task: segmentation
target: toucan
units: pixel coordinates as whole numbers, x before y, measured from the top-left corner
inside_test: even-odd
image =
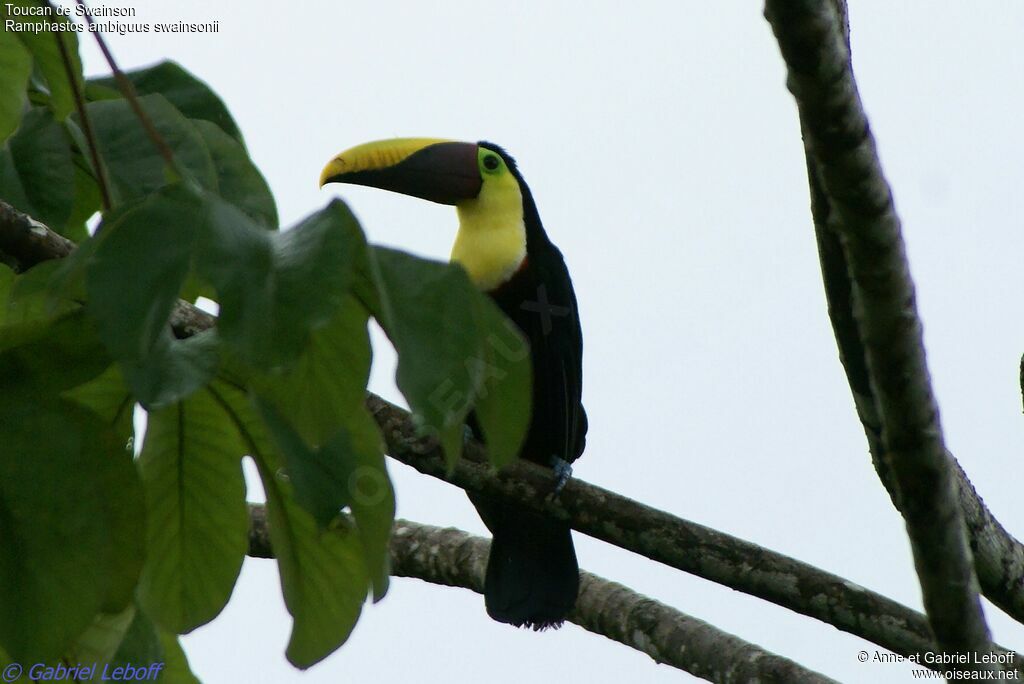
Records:
[[[561,485],[569,477],[571,463],[583,453],[588,423],[582,402],[582,337],[575,293],[563,256],[544,230],[532,195],[513,158],[497,145],[487,142],[472,143],[422,138],[401,138],[361,144],[337,155],[322,170],[320,185],[336,182],[374,187],[456,207],[459,223],[450,259],[464,268],[475,285],[489,295],[529,342],[533,373],[531,419],[519,457],[555,470]],[[484,593],[487,613],[496,621],[539,630],[560,626],[574,606],[579,589],[579,571],[569,525],[540,515],[518,504],[469,495],[493,537],[485,577]],[[483,439],[472,414],[467,422],[475,437]]]

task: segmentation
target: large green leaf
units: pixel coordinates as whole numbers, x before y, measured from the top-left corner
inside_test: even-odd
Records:
[[[367,327],[368,312],[356,299],[349,298],[332,321],[312,334],[307,348],[288,372],[251,377],[252,386],[267,405],[264,409],[265,419],[285,460],[296,498],[323,526],[332,521],[342,507],[348,506],[353,514],[366,557],[366,564],[373,579],[375,597],[382,597],[388,585],[388,544],[394,516],[394,496],[384,464],[381,435],[365,408],[365,390],[371,363],[371,350]]]
[[[374,600],[380,600],[386,593],[389,585],[390,571],[389,544],[395,516],[395,496],[387,470],[379,432],[376,423],[364,409],[351,413],[345,434],[349,442],[348,457],[343,461],[344,469],[341,474],[349,489],[349,506],[356,524],[358,536],[363,548],[364,560],[372,584]]]
[[[181,340],[174,338],[169,330],[164,330],[146,358],[139,361],[127,361],[122,364],[124,375],[141,405],[146,408],[159,408],[183,399],[204,385],[215,375],[219,362],[219,344],[215,331],[205,331]]]
[[[4,541],[4,552],[0,557],[0,644],[17,662],[33,662],[52,659],[64,653],[100,611],[117,612],[128,604],[142,557],[144,512],[137,474],[129,456],[94,415],[67,402],[28,393],[29,383],[9,380],[0,389],[0,536]]]
[[[479,334],[482,314],[475,298],[477,293],[462,269],[448,264],[420,259],[401,251],[376,247],[369,252],[369,264],[376,281],[379,309],[374,313],[398,352],[397,383],[423,432],[439,439],[450,465],[461,456],[464,422],[483,379],[480,367],[471,361],[483,357],[482,341]]]
[[[9,135],[15,131],[21,119],[26,102],[26,88],[31,74],[32,64],[31,56],[14,34],[5,30],[0,33],[0,143],[7,139]]]
[[[370,252],[369,266],[376,284],[375,315],[399,353],[396,381],[424,432],[439,439],[451,466],[461,454],[464,422],[475,401],[482,400],[480,417],[488,434],[500,439],[489,451],[496,466],[516,458],[528,425],[530,393],[528,354],[509,354],[506,350],[516,338],[496,306],[473,286],[462,267],[421,259],[400,251],[377,247]],[[519,337],[518,348],[524,347]]]
[[[61,393],[73,395],[80,386],[97,382],[109,361],[90,323],[81,310],[67,312],[55,320],[31,321],[0,328],[0,391],[12,397],[26,397],[25,402],[40,401],[59,414],[78,415],[90,426],[101,430],[102,443],[94,447],[104,450],[104,458],[117,462],[125,458],[130,465],[131,451],[126,448],[131,429],[129,410],[118,420],[105,420],[96,414],[83,411],[80,407],[56,398]],[[106,593],[101,608],[106,612],[119,612],[131,598],[141,567],[143,553],[144,525],[142,494],[134,469],[129,466],[130,477],[119,471],[128,480],[110,484],[118,489],[116,495],[96,498],[106,521],[105,532],[112,560],[105,579]],[[5,443],[4,428],[14,428],[15,422],[0,416],[0,445]],[[55,454],[64,455],[60,447],[53,447],[52,460]],[[41,448],[48,448],[45,436]],[[107,477],[106,471],[97,476]]]
[[[359,616],[369,585],[362,545],[356,530],[340,525],[327,530],[319,530],[314,518],[294,500],[291,484],[282,469],[282,464],[252,406],[243,392],[225,383],[217,382],[210,388],[229,411],[249,445],[249,452],[256,461],[267,497],[268,520],[272,547],[277,558],[285,604],[295,620],[286,656],[297,667],[306,668],[325,658],[347,639]]]
[[[356,299],[348,297],[328,323],[312,332],[307,345],[293,366],[285,372],[250,374],[249,381],[261,398],[271,403],[295,429],[307,445],[325,444],[338,430],[349,423],[349,414],[363,409],[372,356],[368,328],[368,312]]]
[[[132,618],[125,630],[125,634],[117,646],[116,651],[102,660],[110,664],[110,669],[127,665],[145,668],[153,664],[159,664],[164,658],[160,631],[143,611],[133,605],[130,609]]]
[[[517,459],[529,428],[531,416],[532,374],[529,345],[519,329],[495,306],[488,301],[482,304],[485,325],[484,342],[484,357],[478,360],[483,379],[476,398],[474,412],[484,435],[489,459],[498,468]]]
[[[6,304],[6,321],[10,324],[19,324],[37,322],[48,323],[71,311],[80,309],[82,305],[68,297],[54,297],[51,288],[51,284],[60,266],[60,260],[50,260],[38,264],[14,277]]]
[[[101,613],[95,616],[91,624],[76,640],[68,652],[64,654],[63,662],[74,664],[109,663],[122,644],[139,614],[133,603],[120,612],[115,614]],[[95,673],[93,677],[86,681],[95,681],[102,670],[102,664],[99,673]]]
[[[130,451],[133,437],[133,419],[134,399],[117,364],[112,364],[103,373],[86,383],[62,393],[62,396],[93,412],[105,424],[114,430],[121,443]]]
[[[102,198],[98,183],[81,162],[76,162],[74,170],[74,192],[71,212],[69,218],[64,227],[60,230],[61,234],[79,244],[89,236],[87,223],[102,207]]]
[[[169,315],[190,268],[193,250],[203,222],[202,203],[200,197],[177,184],[137,204],[112,212],[101,226],[101,234],[88,266],[87,283],[89,313],[98,323],[102,339],[117,359],[134,360],[145,358],[166,326]]]
[[[42,107],[34,107],[26,113],[18,130],[0,151],[0,197],[19,210],[59,231],[63,230],[71,215],[74,197],[74,168],[69,141],[63,129],[48,110]]]
[[[158,635],[163,654],[163,660],[165,667],[157,681],[161,684],[200,684],[198,680],[191,670],[188,661],[177,637],[161,630]]]
[[[166,167],[166,162],[126,100],[119,99],[91,102],[87,106],[115,206],[146,195],[174,180]],[[217,191],[217,176],[211,155],[202,137],[189,120],[161,95],[153,94],[139,98],[139,102],[172,153],[178,168],[206,189]]]
[[[294,620],[293,629],[286,652],[289,662],[300,668],[306,668],[320,661],[343,644],[357,621],[367,594],[368,580],[360,541],[354,530],[342,527],[319,531],[313,518],[286,493],[287,483],[264,466],[260,470],[264,487],[268,494],[268,518],[272,546],[277,557],[285,603]]]
[[[277,229],[278,220],[275,202],[266,181],[249,157],[243,145],[214,124],[203,120],[193,120],[193,124],[203,138],[212,157],[217,174],[219,193],[222,198],[239,208],[252,219],[264,227]]]
[[[74,388],[95,378],[106,369],[110,362],[91,322],[80,309],[63,314],[57,319],[34,320],[0,327],[0,382],[23,382],[35,392],[55,394]]]
[[[216,288],[220,308],[218,332],[247,362],[261,368],[272,368],[290,364],[305,346],[312,331],[328,322],[347,295],[355,265],[364,245],[361,230],[348,208],[338,200],[286,231],[271,234],[259,228],[238,209],[226,203],[212,203],[208,230],[197,254],[199,273]]]
[[[333,437],[324,443],[314,447],[307,446],[299,435],[268,402],[256,400],[256,406],[277,450],[282,456],[288,478],[292,485],[296,501],[312,515],[321,529],[328,527],[349,503],[349,493],[346,478],[346,462],[352,458],[351,441],[346,431],[341,430]]]
[[[96,617],[91,626],[76,641],[73,647],[63,658],[63,662],[83,666],[76,681],[154,681],[166,684],[198,684],[198,680],[192,674],[176,636],[159,629],[144,613],[133,604],[117,615],[101,614]]]
[[[101,234],[86,244],[92,253],[88,261],[86,286],[89,297],[88,311],[97,323],[101,337],[114,357],[121,362],[125,377],[140,401],[147,406],[159,406],[180,399],[204,384],[216,369],[216,346],[214,335],[201,335],[185,340],[175,340],[169,332],[168,317],[189,272],[196,244],[205,224],[207,207],[205,199],[180,184],[165,188],[145,200],[117,210],[103,224]]]
[[[139,464],[149,507],[148,547],[153,551],[146,560],[139,588],[139,598],[148,615],[163,628],[176,633],[188,632],[214,618],[226,604],[240,570],[248,543],[248,516],[240,458],[246,452],[235,427],[218,402],[206,391],[201,391],[172,406],[151,412]]]
[[[159,93],[187,117],[211,122],[238,141],[243,143],[240,131],[222,101],[210,87],[173,61],[164,61],[153,66],[126,72],[139,95]],[[91,99],[116,97],[118,88],[115,80],[111,77],[89,80]]]
[[[61,40],[66,48],[74,81],[81,87],[84,85],[81,60],[79,56],[77,35],[71,31],[37,31],[33,25],[38,22],[39,17],[22,17],[15,20],[15,34],[33,55],[36,65],[45,79],[50,96],[50,106],[57,120],[64,120],[75,107],[73,91],[57,41]],[[5,4],[10,4],[23,8],[37,9],[40,5],[34,0],[5,0]],[[48,23],[70,24],[68,18],[54,14],[44,18]],[[26,30],[16,30],[23,24],[27,25]]]

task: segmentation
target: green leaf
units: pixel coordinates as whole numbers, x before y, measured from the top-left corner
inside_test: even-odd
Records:
[[[6,321],[10,324],[16,324],[52,321],[70,311],[79,309],[81,305],[67,298],[53,299],[51,291],[51,283],[60,266],[60,260],[50,260],[38,264],[14,278],[6,304]]]
[[[17,209],[59,231],[63,229],[71,214],[74,196],[74,168],[69,140],[61,126],[45,108],[35,106],[26,113],[17,132],[0,152],[0,196]]]
[[[352,510],[361,539],[374,560],[367,564],[378,575],[387,571],[386,559],[379,556],[381,548],[386,549],[394,513],[393,492],[384,466],[379,434],[374,423],[365,411],[356,411],[345,418],[349,424],[340,429],[326,442],[318,447],[310,448],[284,419],[266,402],[257,400],[257,407],[277,449],[283,455],[288,477],[293,487],[296,501],[312,515],[321,529],[328,527],[346,505]]]
[[[90,237],[82,241],[66,258],[53,260],[57,265],[54,269],[48,287],[48,305],[51,310],[58,310],[69,301],[77,303],[86,301],[87,296],[85,278],[88,267],[100,241],[98,237]]]
[[[176,339],[165,329],[145,360],[134,362],[123,362],[122,367],[125,377],[142,406],[148,409],[166,406],[187,397],[204,385],[215,375],[219,362],[219,342],[214,331],[204,331],[182,340]]]
[[[211,300],[216,300],[217,295],[212,285],[208,283],[197,273],[193,270],[187,278],[180,294],[180,298],[190,303],[195,303],[201,296]]]
[[[102,199],[98,184],[93,176],[80,164],[76,163],[74,169],[74,192],[71,212],[64,228],[60,230],[61,234],[78,243],[84,241],[89,235],[86,223],[102,208]]]
[[[94,328],[81,309],[67,313],[55,320],[35,321],[0,328],[0,382],[23,382],[36,393],[54,394],[68,390],[91,380],[104,371],[110,362]]]
[[[173,61],[164,61],[153,66],[137,70],[125,72],[139,95],[159,93],[163,96],[188,118],[205,120],[212,123],[244,145],[240,131],[223,102],[210,87]],[[90,79],[87,93],[91,99],[118,97],[116,81],[111,77]]]
[[[90,316],[97,322],[101,337],[114,357],[121,362],[125,378],[143,405],[153,407],[169,403],[188,395],[211,377],[216,367],[216,339],[212,334],[195,336],[186,340],[175,340],[169,332],[168,318],[190,269],[196,243],[205,223],[207,204],[203,198],[179,184],[164,189],[143,201],[118,210],[106,221],[89,262],[86,283]]]
[[[88,266],[87,285],[89,314],[97,321],[102,338],[117,359],[136,360],[145,358],[166,326],[169,315],[190,267],[194,247],[202,222],[202,202],[198,196],[176,184],[140,203],[113,212],[103,224],[101,236]]]
[[[29,393],[32,383],[9,379],[0,390],[0,533],[5,551],[0,557],[0,590],[5,598],[0,604],[0,644],[14,660],[24,663],[53,659],[66,651],[100,611],[119,612],[129,602],[142,556],[144,510],[135,467],[106,428],[91,414],[67,402]]]
[[[106,100],[115,100],[123,97],[122,93],[117,89],[116,80],[112,77],[92,79],[86,81],[84,93],[87,102]]]
[[[374,586],[375,599],[383,596],[388,586],[388,543],[394,517],[394,495],[384,464],[381,435],[365,408],[365,393],[371,365],[371,350],[367,326],[368,312],[351,296],[332,321],[312,334],[309,345],[293,368],[286,372],[254,377],[251,383],[263,402],[274,407],[270,419],[265,419],[286,462],[297,500],[325,527],[346,504],[352,510]]]
[[[259,396],[273,405],[297,431],[307,445],[324,444],[341,428],[349,424],[349,414],[363,408],[372,357],[368,328],[368,312],[353,297],[348,297],[328,323],[312,332],[308,344],[292,368],[284,372],[251,374],[250,381]]]
[[[138,615],[136,608],[133,604],[116,614],[101,613],[95,616],[91,624],[76,640],[68,652],[64,654],[63,662],[72,664],[109,663],[121,645]],[[95,677],[85,681],[94,681]]]
[[[272,546],[277,557],[286,607],[294,618],[293,629],[286,652],[289,661],[297,667],[304,669],[320,661],[343,644],[357,621],[367,593],[368,580],[359,539],[352,530],[341,527],[319,532],[313,518],[284,491],[286,485],[264,467],[260,469],[264,487],[268,493],[268,519]]]
[[[205,142],[212,157],[218,178],[219,195],[228,202],[236,206],[257,223],[266,228],[277,229],[278,220],[275,202],[265,179],[249,157],[243,145],[214,124],[203,120],[194,120],[193,123]]]
[[[351,446],[347,433],[341,431],[333,438],[319,447],[308,447],[300,437],[269,403],[256,400],[257,408],[278,452],[282,455],[288,477],[293,487],[296,502],[312,515],[321,529],[325,528],[339,516],[341,509],[349,503],[349,494],[345,473],[345,462],[351,458]]]
[[[520,331],[495,305],[488,301],[482,305],[486,330],[484,334],[484,357],[480,362],[483,379],[475,401],[474,412],[484,435],[489,460],[498,468],[515,461],[518,457],[529,428],[531,416],[532,374],[529,344]]]
[[[272,547],[278,562],[285,604],[295,620],[286,655],[291,663],[305,669],[321,660],[338,648],[348,637],[358,618],[369,584],[361,543],[356,531],[343,525],[321,532],[312,516],[295,501],[290,483],[282,471],[281,464],[251,404],[244,393],[224,383],[215,383],[212,390],[229,409],[234,420],[249,444],[249,452],[256,461],[267,497],[268,520]]]
[[[159,638],[163,654],[163,660],[165,667],[157,681],[161,684],[200,684],[198,680],[191,670],[185,654],[178,639],[175,635],[160,631]]]
[[[395,517],[395,498],[390,478],[387,471],[379,433],[376,423],[364,408],[350,414],[346,433],[349,443],[349,457],[343,461],[345,469],[341,473],[349,488],[349,507],[352,512],[363,549],[365,564],[369,573],[375,602],[379,600],[386,594],[389,585],[390,571],[389,543]]]
[[[198,683],[189,668],[176,637],[157,628],[144,612],[132,605],[117,615],[99,614],[86,632],[80,637],[71,651],[64,656],[63,663],[82,666],[76,681],[145,681]]]
[[[132,618],[125,631],[124,637],[118,644],[115,652],[102,659],[97,659],[110,664],[111,669],[121,666],[128,665],[145,668],[150,665],[164,660],[164,652],[161,641],[160,631],[147,616],[144,612],[133,605],[130,609]]]
[[[423,259],[396,250],[374,247],[367,262],[376,291],[364,299],[375,309],[374,313],[399,353],[396,381],[423,432],[440,440],[450,467],[460,458],[464,435],[463,425],[470,410],[476,405],[478,418],[488,440],[490,461],[499,467],[517,458],[528,427],[530,414],[531,371],[528,348],[522,336],[494,303],[474,287],[462,267]]]
[[[56,40],[62,40],[67,50],[73,77],[80,87],[84,84],[82,73],[82,64],[79,56],[77,35],[71,31],[43,31],[28,30],[15,32],[22,43],[32,54],[39,70],[45,79],[50,95],[50,106],[55,117],[62,122],[75,107],[72,83],[69,78]],[[33,0],[10,0],[10,4],[24,8],[36,8],[40,6]],[[67,18],[55,14],[44,19],[51,23],[70,23]],[[24,17],[14,21],[18,23],[34,24],[38,18],[34,17]]]
[[[86,383],[67,391],[63,392],[61,396],[93,412],[102,422],[113,430],[126,451],[133,453],[134,430],[133,419],[134,399],[123,378],[118,365],[112,364],[103,373]]]
[[[248,543],[248,515],[240,458],[246,451],[233,424],[210,392],[199,391],[180,403],[151,413],[139,464],[149,506],[148,548],[160,550],[148,556],[140,581],[139,596],[143,608],[161,627],[175,633],[187,632],[213,619],[226,604],[239,573]]]
[[[115,206],[144,196],[168,184],[170,178],[163,158],[127,101],[119,99],[91,102],[87,106]],[[217,177],[212,158],[202,137],[189,120],[161,95],[154,94],[139,98],[139,103],[152,121],[154,127],[169,147],[179,168],[206,189],[217,191]]]
[[[0,142],[6,140],[16,129],[22,117],[27,100],[26,91],[32,67],[32,59],[28,52],[12,33],[5,30],[0,35]]]
[[[450,467],[461,456],[464,422],[484,379],[481,366],[476,361],[485,357],[481,332],[483,326],[480,296],[461,267],[417,258],[400,251],[376,247],[371,252],[370,264],[376,283],[380,309],[373,312],[398,351],[397,384],[411,407],[416,421],[424,432],[439,439]]]
[[[260,229],[235,207],[225,203],[212,203],[209,231],[197,254],[199,273],[216,288],[220,307],[218,332],[247,362],[264,369],[284,366],[292,362],[305,346],[311,331],[327,323],[347,295],[352,279],[354,265],[364,246],[361,230],[351,213],[343,203],[336,201],[282,233],[269,233]]]

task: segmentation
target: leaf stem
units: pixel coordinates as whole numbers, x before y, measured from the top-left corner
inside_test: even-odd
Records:
[[[152,121],[139,102],[134,86],[117,64],[100,31],[93,31],[96,41],[110,68],[120,89],[143,126],[148,136],[163,158],[165,162],[178,176],[182,176],[174,157],[173,152],[165,140],[156,129]],[[89,13],[84,0],[75,0],[77,5],[83,9],[83,13],[87,24],[92,30],[94,23],[92,17]]]
[[[55,31],[54,36],[57,43],[63,65],[74,97],[76,110],[82,123],[82,129],[87,143],[89,156],[95,173],[104,212],[109,211],[113,205],[104,169],[102,165],[97,144],[93,131],[83,95],[74,69],[71,63],[70,55],[62,33]],[[40,0],[40,5],[51,6],[48,0]]]

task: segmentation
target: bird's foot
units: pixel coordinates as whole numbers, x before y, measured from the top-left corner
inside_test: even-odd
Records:
[[[565,486],[571,477],[573,470],[570,462],[556,456],[552,458],[552,469],[556,477],[556,483],[551,496],[557,496]]]

